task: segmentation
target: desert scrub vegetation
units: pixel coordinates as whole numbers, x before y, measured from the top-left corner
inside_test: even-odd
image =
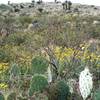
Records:
[[[32,23],[32,18],[28,16],[22,16],[18,18],[19,22],[23,25],[21,26],[29,27],[27,25],[31,23]]]
[[[88,66],[90,70],[93,75],[94,86],[93,89],[93,94],[92,98],[94,98],[94,100],[99,100],[99,95],[98,97],[100,85],[100,41],[100,37],[99,30],[100,32],[99,22],[100,20],[98,16],[82,16],[78,14],[68,14],[61,12],[61,16],[60,14],[56,14],[54,15],[50,13],[46,14],[42,13],[31,17],[29,16],[25,16],[10,17],[9,14],[5,20],[4,17],[0,17],[1,18],[0,25],[0,98],[7,98],[7,100],[38,100],[73,100],[74,97],[78,100],[82,100],[82,99],[78,90],[78,86],[77,86],[80,73],[84,68],[86,66]],[[71,87],[68,83],[71,81],[69,80],[73,80],[74,82]],[[28,28],[29,23],[33,25],[32,29],[28,29]],[[2,29],[7,31],[8,34],[6,35],[3,34]],[[50,77],[52,81],[48,83],[48,76],[51,76]],[[49,71],[52,75],[48,75],[48,69],[49,67]],[[8,92],[11,91],[11,93]]]

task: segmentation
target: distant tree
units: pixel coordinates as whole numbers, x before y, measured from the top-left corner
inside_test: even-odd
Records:
[[[38,10],[41,14],[43,12],[43,8],[38,8]]]
[[[55,0],[55,4],[57,1],[58,0]]]
[[[10,1],[8,1],[8,5],[10,5]]]
[[[72,9],[71,8],[72,2],[70,1],[68,1],[68,10]]]
[[[22,4],[20,4],[20,8],[23,9],[24,7],[24,5]]]
[[[64,11],[65,7],[65,3],[62,3],[63,9]]]
[[[34,7],[35,1],[36,0],[32,0],[31,8],[32,7]]]
[[[63,4],[62,2],[63,9],[66,10],[68,9],[68,1],[66,0]]]
[[[38,0],[41,2],[42,2],[42,0]]]
[[[32,3],[35,3],[35,0],[32,0]]]
[[[37,4],[41,4],[42,2],[42,0],[37,1]]]
[[[14,10],[15,12],[19,12],[21,10],[19,8],[15,8]]]

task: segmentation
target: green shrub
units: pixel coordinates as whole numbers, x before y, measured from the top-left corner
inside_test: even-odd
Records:
[[[18,45],[18,46],[24,43],[26,39],[26,36],[22,33],[15,33],[10,35],[6,38],[6,42],[12,45]]]
[[[7,100],[16,100],[16,93],[13,92],[11,93],[7,96]]]
[[[19,20],[22,25],[28,24],[32,23],[32,18],[28,16],[22,16],[18,18],[20,19]]]
[[[21,74],[20,71],[19,66],[15,63],[13,64],[12,65],[10,71],[10,75],[14,77],[17,76],[19,76]]]
[[[0,95],[0,100],[5,100],[4,96],[1,92]]]
[[[36,73],[40,74],[44,74],[47,70],[48,64],[48,62],[44,57],[39,56],[35,57],[32,61],[32,65],[31,68],[32,74]]]
[[[47,91],[49,100],[68,100],[69,95],[70,94],[69,89],[69,88],[65,82],[63,81],[59,81],[59,82],[51,84],[51,86],[47,88],[49,89]]]
[[[98,90],[94,93],[94,100],[100,100],[100,89]]]
[[[33,92],[38,92],[44,90],[48,83],[46,78],[44,76],[40,75],[34,75],[31,81],[29,91],[29,96],[31,96],[35,93]]]
[[[10,61],[10,57],[9,52],[7,52],[4,48],[0,47],[0,62],[5,62],[5,63]]]

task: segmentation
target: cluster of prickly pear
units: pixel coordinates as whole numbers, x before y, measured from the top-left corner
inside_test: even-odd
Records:
[[[30,96],[34,95],[32,94],[38,91],[42,91],[44,88],[45,90],[45,88],[48,84],[47,79],[42,75],[37,75],[39,74],[35,75],[32,77],[32,79],[30,85],[29,92],[29,96]]]
[[[31,73],[33,75],[32,79],[30,83],[29,94],[29,96],[32,96],[35,92],[40,91],[41,91],[45,88],[48,83],[47,80],[42,74],[46,74],[44,73],[46,72],[49,65],[48,61],[43,57],[42,56],[38,56],[36,57],[32,60]]]
[[[100,89],[98,90],[94,93],[94,100],[100,100]]]
[[[5,99],[4,95],[0,92],[0,100],[5,100]]]
[[[16,94],[17,93],[13,92],[11,93],[7,96],[7,100],[16,100]]]
[[[32,61],[32,63],[31,70],[32,74],[38,73],[39,74],[44,74],[47,70],[49,64],[47,60],[43,57],[39,56],[35,57]]]
[[[88,67],[87,67],[80,73],[79,82],[79,87],[81,95],[82,96],[84,100],[88,99],[87,98],[91,93],[91,91],[93,87],[92,75],[91,74],[89,71]]]

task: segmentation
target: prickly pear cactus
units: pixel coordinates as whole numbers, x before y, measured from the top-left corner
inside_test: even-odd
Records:
[[[41,91],[46,87],[48,83],[46,78],[44,76],[40,75],[34,75],[31,81],[29,91],[29,96],[32,96],[34,92]]]
[[[67,100],[69,96],[70,92],[69,93],[69,88],[65,82],[64,81],[60,81],[60,83],[59,81],[57,85],[58,89],[58,100]]]
[[[5,100],[4,96],[0,91],[0,100]]]
[[[35,57],[32,61],[32,65],[31,68],[32,74],[36,73],[40,74],[44,74],[47,70],[48,66],[49,65],[47,60],[43,57],[39,56]]]
[[[94,100],[100,100],[100,89],[98,90],[94,93]]]
[[[92,77],[91,73],[90,73],[88,68],[87,67],[80,73],[79,82],[79,87],[81,95],[83,98],[83,100],[87,100],[86,99],[91,93],[92,87],[93,89],[93,84]]]
[[[69,88],[67,84],[63,81],[59,81],[55,83],[53,83],[48,87],[47,91],[49,100],[71,100],[69,99],[68,99],[70,94]]]
[[[7,100],[16,100],[16,93],[13,92],[11,93],[7,96]]]

